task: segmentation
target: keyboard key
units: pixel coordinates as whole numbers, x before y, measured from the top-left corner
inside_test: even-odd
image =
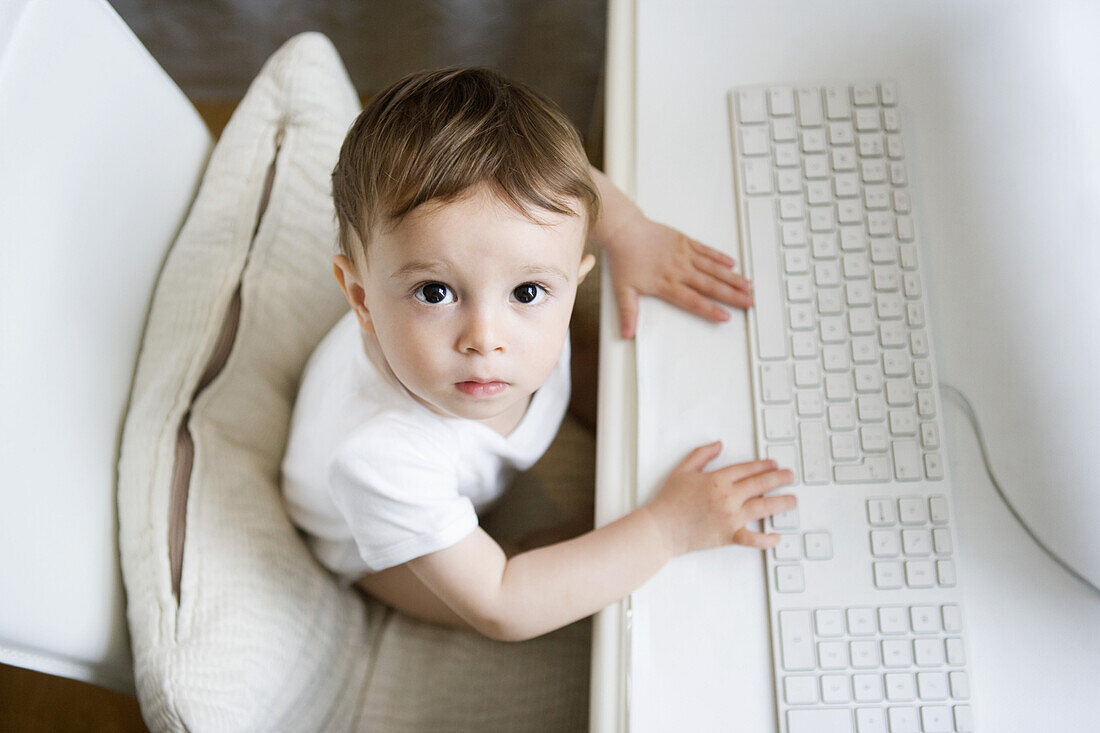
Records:
[[[951,696],[955,699],[964,700],[970,698],[970,691],[967,673],[963,672],[949,672],[949,683],[951,691]]]
[[[929,453],[924,456],[925,469],[926,475],[930,480],[937,480],[945,478],[941,456],[937,453]]]
[[[799,534],[781,534],[779,544],[773,550],[773,558],[778,561],[789,561],[801,559],[801,544]]]
[[[754,309],[756,313],[758,354],[761,359],[785,358],[787,354],[787,335],[773,324],[783,323],[782,299],[779,288],[780,280],[777,259],[777,249],[774,205],[770,200],[750,199],[747,203],[749,244],[752,255],[754,287]]]
[[[773,188],[771,166],[768,158],[748,158],[743,160],[742,167],[746,193],[750,195],[760,195],[772,193]],[[770,206],[769,200],[762,201]]]
[[[794,104],[793,89],[786,87],[776,87],[768,90],[767,97],[768,105],[773,116],[788,116],[794,114]]]
[[[828,138],[831,145],[851,145],[855,142],[854,130],[850,122],[842,121],[828,124]]]
[[[901,564],[896,562],[874,562],[873,567],[874,579],[875,587],[882,589],[898,589],[903,587]]]
[[[939,447],[939,433],[937,425],[931,422],[921,422],[920,427],[921,443],[923,448],[928,449],[934,449]],[[940,522],[946,522],[946,515],[944,515]],[[935,516],[935,511],[932,515]],[[933,521],[936,521],[934,517]]]
[[[974,731],[972,715],[970,706],[964,705],[954,707],[955,723],[955,729],[960,733],[971,733]]]
[[[785,364],[772,364],[763,364],[760,369],[762,399],[767,403],[786,403],[792,401],[792,380],[790,367]]]
[[[805,534],[804,539],[804,546],[807,559],[814,560],[823,560],[832,558],[832,546],[831,537],[828,532],[810,532]]]
[[[939,528],[932,531],[934,550],[936,554],[950,554],[953,550],[951,537],[949,531],[943,528]]]
[[[897,557],[900,551],[900,546],[897,532],[892,530],[873,530],[870,534],[872,553],[873,557]]]
[[[889,447],[889,441],[887,432],[884,425],[865,425],[859,429],[861,445],[864,451],[868,453],[879,453],[887,451]]]
[[[880,422],[886,419],[886,407],[885,402],[881,396],[876,394],[860,396],[857,400],[857,411],[861,422]]]
[[[777,142],[792,141],[797,139],[797,127],[793,119],[771,119],[772,133],[772,139]]]
[[[741,128],[741,151],[744,156],[755,156],[768,155],[770,152],[770,147],[767,128],[762,126],[754,126]]]
[[[929,508],[931,523],[939,525],[946,524],[948,520],[947,498],[942,495],[929,496]],[[925,447],[936,447],[933,445]],[[931,427],[935,428],[934,423]]]
[[[936,571],[939,584],[944,587],[955,587],[957,580],[955,566],[954,562],[950,560],[938,560],[936,563]]]
[[[840,609],[819,609],[814,612],[814,617],[818,636],[829,637],[842,636],[844,632],[844,623],[843,614]]]
[[[854,121],[856,132],[870,131],[880,129],[880,118],[877,110],[873,109],[861,109],[855,111]]]
[[[832,455],[834,459],[840,461],[849,460],[853,460],[859,457],[858,441],[855,434],[851,433],[832,435],[830,439],[832,450]]]
[[[784,678],[785,701],[789,704],[811,704],[817,702],[817,681],[815,677],[811,676],[797,675]]]
[[[844,642],[836,641],[818,643],[818,655],[820,668],[828,670],[847,669],[849,665],[847,647]]]
[[[850,701],[850,691],[848,679],[847,675],[825,675],[821,677],[821,694],[822,702],[833,704],[846,703]]]
[[[787,670],[811,670],[815,668],[815,664],[812,632],[810,624],[810,612],[802,609],[792,611],[780,611],[778,615],[779,621],[783,668]]]
[[[794,436],[794,418],[793,411],[788,407],[766,407],[763,411],[765,436],[770,440],[781,441],[792,440]]]
[[[950,633],[959,633],[962,629],[961,611],[958,605],[952,604],[942,606],[942,611],[943,629]]]
[[[776,587],[779,593],[799,593],[805,590],[803,570],[799,565],[781,565],[776,567]]]
[[[737,103],[740,122],[745,123],[765,122],[767,117],[764,94],[763,90],[754,89],[750,90],[742,90],[737,93]]]
[[[800,390],[797,395],[796,400],[796,406],[797,412],[800,417],[821,417],[824,413],[824,398],[822,392],[816,389]]]
[[[914,659],[917,666],[930,667],[939,667],[943,665],[945,661],[945,654],[943,642],[939,638],[914,639]]]
[[[919,695],[922,700],[944,700],[948,698],[947,687],[947,674],[940,672],[922,672],[917,674],[917,686],[919,691]]]
[[[892,702],[910,702],[916,700],[917,692],[916,679],[913,674],[903,673],[886,673],[884,679],[887,699]]]
[[[853,683],[854,697],[857,702],[881,702],[883,699],[883,689],[882,678],[877,674],[855,674],[852,679]]]
[[[906,584],[912,588],[927,588],[935,586],[935,582],[932,563],[928,561],[906,561],[905,566]]]
[[[846,709],[828,708],[809,710],[791,710],[787,712],[787,733],[854,733],[852,714]]]
[[[879,663],[878,654],[878,643],[874,641],[854,641],[850,643],[850,652],[851,666],[856,669],[872,669],[878,667]]]
[[[935,402],[935,397],[931,391],[923,390],[917,391],[917,403],[918,415],[922,418],[930,418],[935,417],[936,413]]]
[[[888,709],[888,715],[890,727],[890,733],[920,733],[918,717],[916,708],[908,707],[892,707]]]
[[[799,526],[799,519],[798,508],[794,509],[772,515],[769,520],[774,530],[782,530],[797,529]]]
[[[826,115],[829,120],[850,118],[851,114],[846,88],[840,87],[827,87],[825,90],[825,99]]]
[[[897,104],[897,93],[895,84],[892,82],[882,82],[879,86],[879,94],[882,105],[890,107]],[[884,115],[890,110],[884,110]]]
[[[891,442],[894,462],[894,471],[896,478],[900,481],[913,481],[922,478],[921,453],[915,440],[896,440]]]
[[[820,366],[814,362],[797,362],[794,369],[796,386],[800,388],[817,386],[821,384]]]
[[[922,725],[922,730],[926,733],[951,733],[953,724],[952,721],[952,716],[949,708],[942,706],[925,706],[920,708]]]
[[[799,125],[803,127],[816,127],[823,124],[822,106],[820,93],[816,88],[808,89],[803,88],[797,91],[797,104]]]
[[[861,465],[839,465],[834,468],[834,478],[839,483],[870,483],[888,480],[890,473],[889,459],[884,456],[868,456]]]
[[[946,639],[945,644],[947,661],[950,666],[960,666],[965,664],[966,658],[963,642],[961,638],[954,637]]]
[[[802,452],[802,459],[803,479],[807,484],[824,483],[829,480],[829,463],[827,449],[825,428],[823,423],[815,421],[807,421],[799,424],[799,435]]]
[[[896,522],[896,515],[893,501],[889,499],[877,498],[872,498],[867,501],[868,515],[869,524],[873,526],[893,526]]]
[[[889,668],[905,668],[913,666],[912,647],[910,641],[898,639],[896,640],[887,640],[882,642],[882,648],[883,666]]]
[[[863,635],[870,635],[874,634],[876,629],[875,614],[873,610],[869,608],[851,608],[846,611],[848,633],[854,636]]]
[[[877,104],[877,97],[875,85],[865,84],[852,85],[852,100],[854,105],[859,106],[871,106]]]
[[[935,606],[919,605],[921,606],[913,606],[910,610],[910,615],[911,627],[915,633],[922,634],[939,632],[940,628],[939,614]]]
[[[887,733],[885,711],[881,708],[860,708],[856,710],[857,728],[858,733]]]
[[[887,606],[879,609],[878,613],[879,619],[879,630],[884,634],[904,634],[908,631],[907,611],[904,607],[896,606]]]
[[[901,532],[902,540],[902,546],[906,555],[911,556],[916,555],[921,556],[931,554],[931,533],[927,530],[904,530]]]

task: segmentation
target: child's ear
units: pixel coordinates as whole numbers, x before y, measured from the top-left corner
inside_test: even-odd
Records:
[[[587,275],[593,268],[596,262],[593,254],[586,254],[582,259],[579,269],[578,284],[579,286],[584,281]]]
[[[361,328],[368,333],[374,334],[375,332],[370,314],[365,302],[365,292],[360,275],[353,264],[342,254],[336,254],[333,259],[333,269],[334,275],[351,308],[355,312]]]

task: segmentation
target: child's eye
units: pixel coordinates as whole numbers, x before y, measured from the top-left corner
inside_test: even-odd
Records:
[[[544,287],[536,283],[524,283],[514,289],[513,293],[518,301],[524,304],[533,304],[541,301],[545,297],[546,291]]]
[[[429,305],[435,305],[446,304],[454,302],[454,298],[448,286],[437,282],[430,282],[417,286],[415,293],[415,297],[419,300]]]

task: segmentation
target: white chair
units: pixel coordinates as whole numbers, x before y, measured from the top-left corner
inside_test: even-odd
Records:
[[[0,5],[0,312],[3,318],[0,381],[0,661],[132,693],[134,688],[119,560],[115,494],[120,435],[151,294],[165,256],[188,211],[212,147],[210,134],[192,105],[105,1],[18,0]]]

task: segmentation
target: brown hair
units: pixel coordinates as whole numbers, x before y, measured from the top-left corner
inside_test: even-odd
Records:
[[[487,183],[501,199],[534,221],[530,207],[566,215],[586,214],[589,231],[599,214],[600,201],[578,133],[569,120],[553,102],[522,84],[511,82],[488,68],[445,68],[409,74],[380,93],[354,121],[344,141],[332,176],[333,196],[339,228],[339,250],[353,263],[366,267],[366,246],[376,226],[396,223],[425,202],[455,200],[471,187]],[[580,201],[582,212],[570,208],[570,201]],[[362,245],[353,246],[353,234]]]

